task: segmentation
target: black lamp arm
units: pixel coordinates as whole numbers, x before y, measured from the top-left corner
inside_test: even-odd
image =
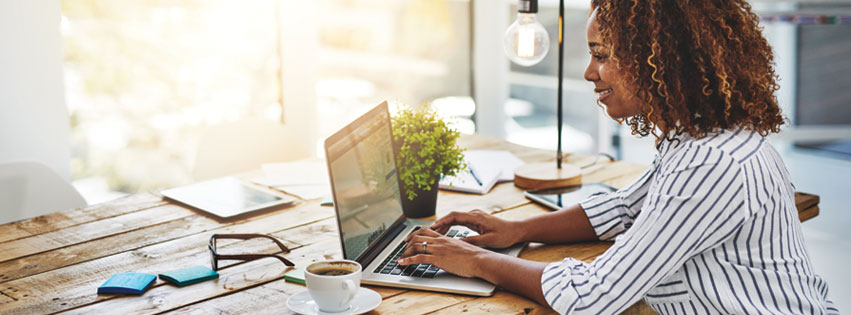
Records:
[[[557,120],[558,118],[557,127],[558,137],[557,152],[557,168],[561,170],[562,158],[562,135],[563,113],[563,106],[562,102],[563,94],[563,49],[564,45],[563,40],[563,34],[564,0],[560,0],[559,10],[558,31],[558,41],[559,45],[558,50],[558,80],[557,103]]]

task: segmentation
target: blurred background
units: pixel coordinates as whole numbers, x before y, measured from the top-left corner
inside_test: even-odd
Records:
[[[551,49],[544,61],[530,68],[510,64],[503,53],[501,36],[516,16],[516,0],[261,0],[239,1],[209,0],[61,0],[22,2],[0,1],[0,11],[29,13],[20,15],[9,14],[0,19],[0,33],[6,52],[0,52],[0,69],[31,64],[24,72],[36,77],[25,87],[19,77],[0,74],[0,98],[22,89],[35,97],[57,95],[34,103],[34,129],[70,138],[70,153],[44,154],[46,163],[71,181],[90,204],[140,192],[191,183],[200,139],[213,126],[248,120],[270,121],[298,131],[297,141],[318,157],[324,138],[385,99],[392,103],[416,105],[429,102],[463,132],[486,134],[529,146],[555,150],[556,142],[557,0],[541,0],[538,18],[550,34]],[[770,141],[782,152],[798,190],[821,195],[821,215],[802,225],[817,271],[829,280],[832,297],[843,310],[851,307],[841,296],[851,296],[850,275],[843,262],[851,260],[851,218],[847,185],[851,180],[851,49],[851,1],[762,1],[751,1],[774,49],[781,88],[777,95],[790,124]],[[592,86],[581,78],[588,60],[584,29],[590,1],[567,0],[565,18],[564,149],[572,153],[608,153],[622,159],[649,165],[655,155],[651,139],[636,138],[603,114],[596,104]],[[38,114],[39,106],[66,111],[71,123],[66,130]],[[35,62],[45,54],[59,63],[45,65]],[[7,119],[22,109],[0,109]],[[16,132],[7,125],[1,140]],[[22,46],[19,56],[5,45]],[[254,136],[240,141],[263,142]]]

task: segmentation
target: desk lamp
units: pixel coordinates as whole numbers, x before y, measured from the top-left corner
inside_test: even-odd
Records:
[[[558,53],[557,129],[558,135],[557,154],[555,167],[550,163],[534,163],[521,166],[515,170],[514,182],[516,186],[525,189],[542,189],[555,188],[581,184],[581,169],[572,165],[562,163],[562,113],[563,55],[563,30],[564,0],[560,0],[559,10]],[[504,47],[506,54],[512,62],[524,66],[529,66],[539,63],[546,55],[549,48],[549,39],[546,31],[536,18],[538,4],[538,0],[519,0],[517,18],[506,31],[504,37]]]

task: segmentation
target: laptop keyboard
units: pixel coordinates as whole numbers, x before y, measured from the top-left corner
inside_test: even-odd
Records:
[[[383,274],[417,277],[428,278],[433,278],[440,269],[430,264],[414,264],[406,266],[397,265],[396,260],[400,258],[405,248],[407,243],[402,242],[392,252],[373,272]],[[450,229],[445,236],[456,238],[461,238],[466,237],[469,232],[469,230],[459,234],[457,229]],[[413,230],[415,231],[420,228],[418,227]]]

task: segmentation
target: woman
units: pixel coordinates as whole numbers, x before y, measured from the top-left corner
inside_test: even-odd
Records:
[[[399,263],[403,265],[421,263],[432,264],[461,276],[479,277],[529,297],[562,313],[615,314],[643,298],[656,312],[674,314],[839,313],[827,297],[827,282],[815,275],[803,241],[790,178],[780,157],[764,137],[778,131],[783,122],[774,94],[778,87],[772,67],[772,53],[757,24],[758,20],[745,0],[593,0],[586,34],[591,56],[584,78],[594,83],[599,102],[613,119],[628,123],[635,134],[656,136],[658,155],[649,170],[632,185],[611,194],[594,196],[573,207],[512,223],[478,211],[449,214],[430,227],[408,237],[409,245]],[[564,243],[599,239],[616,241],[609,250],[589,264],[570,258],[548,264],[493,253],[477,246],[504,247],[520,242]],[[452,225],[467,225],[481,234],[461,241],[441,236]]]

